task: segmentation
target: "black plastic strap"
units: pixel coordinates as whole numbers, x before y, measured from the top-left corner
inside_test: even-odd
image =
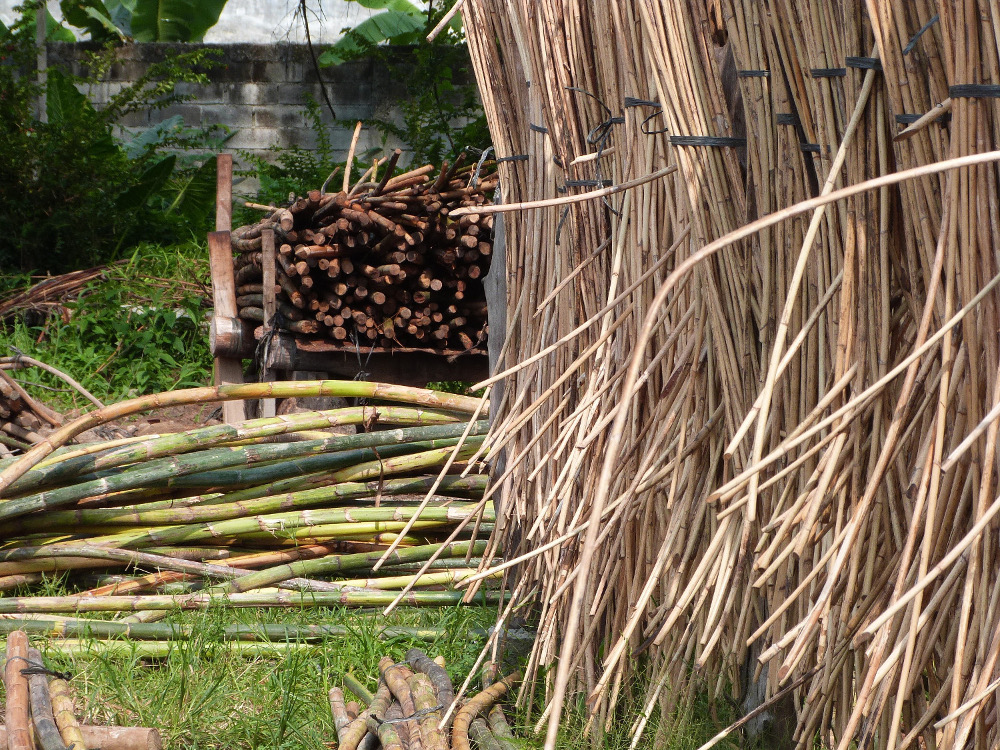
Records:
[[[496,158],[495,160],[497,163],[511,161],[527,161],[530,157],[526,154],[520,154],[509,156]]]
[[[549,132],[547,127],[530,123],[529,126],[529,130],[540,133],[545,134]]]
[[[939,14],[935,14],[923,27],[921,27],[902,50],[902,54],[905,56],[914,49],[920,37],[936,23],[940,20]]]
[[[744,78],[765,78],[770,77],[770,70],[738,70],[736,73],[737,77]]]
[[[952,98],[1000,98],[1000,85],[992,84],[962,84],[949,87],[949,96]]]
[[[726,147],[738,147],[746,145],[746,138],[724,137],[694,136],[671,136],[669,140],[671,144],[685,146]]]
[[[777,113],[775,119],[777,125],[789,125],[794,126],[799,124],[799,119],[795,113]]]
[[[880,58],[868,57],[861,57],[849,56],[845,58],[845,64],[847,68],[865,69],[878,71],[882,71],[882,64]]]
[[[626,108],[642,106],[661,107],[660,103],[656,101],[642,99],[626,96],[623,101],[623,106]]]
[[[847,68],[818,68],[816,69],[811,69],[810,73],[813,78],[824,78],[841,77],[846,76]]]
[[[895,122],[901,124],[909,125],[921,119],[925,115],[917,114],[900,114],[894,116]],[[945,112],[934,121],[943,123],[951,120],[951,112]]]
[[[821,153],[822,151],[820,144],[802,143],[800,146],[800,150],[804,152],[813,153]]]
[[[567,180],[563,183],[565,188],[574,187],[611,187],[614,183],[610,180],[586,179],[582,180]]]

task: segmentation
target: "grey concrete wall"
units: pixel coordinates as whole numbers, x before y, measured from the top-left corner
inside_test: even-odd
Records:
[[[156,43],[124,46],[116,50],[117,59],[107,80],[85,92],[98,107],[145,72],[149,64],[200,46],[220,50],[218,65],[209,71],[209,85],[180,84],[177,92],[192,95],[191,100],[162,109],[128,115],[120,125],[133,131],[146,128],[179,114],[188,126],[226,125],[235,132],[225,148],[238,158],[240,150],[271,157],[271,146],[314,148],[316,138],[305,117],[305,105],[308,95],[323,104],[322,91],[306,45],[286,44],[177,45]],[[338,120],[353,121],[373,118],[396,119],[395,102],[405,94],[405,83],[392,75],[382,62],[362,60],[320,70]],[[49,43],[49,65],[59,65],[81,74],[84,55],[94,47],[88,43]],[[346,159],[353,131],[353,124],[338,124],[323,105],[323,120],[331,131],[331,141],[339,159]],[[372,129],[365,129],[359,142],[359,151],[382,147],[381,136]],[[244,185],[244,193],[254,186]],[[389,142],[388,149],[399,145]]]

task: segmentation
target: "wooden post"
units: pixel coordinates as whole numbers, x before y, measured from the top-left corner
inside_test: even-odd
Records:
[[[217,159],[216,231],[208,235],[215,317],[238,318],[230,233],[232,217],[232,154],[220,154]],[[215,357],[215,385],[242,383],[243,379],[241,360],[227,357]],[[245,420],[245,401],[229,401],[223,403],[223,416],[225,423],[231,424]]]
[[[273,229],[264,229],[262,233],[263,271],[263,303],[264,317],[263,326],[265,334],[270,329],[276,308],[276,296],[275,292],[276,272],[275,242]],[[260,417],[272,417],[276,415],[276,399],[261,399]],[[262,382],[270,382],[276,380],[276,372],[267,366],[267,357],[263,356],[262,365],[263,369]]]

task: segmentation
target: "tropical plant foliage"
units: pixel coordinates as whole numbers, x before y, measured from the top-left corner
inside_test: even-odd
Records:
[[[34,13],[28,12],[4,34],[0,65],[0,218],[6,230],[0,234],[0,267],[60,272],[108,261],[145,238],[166,242],[202,233],[212,204],[214,163],[196,155],[192,148],[216,149],[226,135],[220,130],[187,130],[177,117],[135,137],[115,131],[115,123],[130,112],[161,108],[181,99],[172,92],[178,81],[205,82],[210,53],[203,50],[178,55],[149,67],[144,75],[113,97],[105,107],[98,111],[78,88],[99,82],[113,61],[109,50],[90,55],[88,76],[82,79],[50,67],[44,87],[37,86],[33,66]],[[46,117],[40,117],[36,108],[42,88],[45,94]]]
[[[60,0],[60,8],[68,24],[84,31],[95,41],[122,40],[130,39],[140,42],[201,42],[209,28],[216,24],[227,0]]]
[[[456,15],[432,43],[425,38],[454,4],[455,0],[429,0],[423,8],[407,0],[350,0],[364,7],[381,11],[351,29],[346,29],[344,37],[322,54],[320,64],[337,65],[349,60],[370,57],[379,57],[400,80],[406,80],[407,97],[400,102],[401,121],[376,118],[365,123],[378,129],[386,139],[391,137],[402,142],[411,153],[413,161],[438,163],[443,159],[451,159],[468,147],[481,151],[489,145],[490,137],[471,71],[471,62],[465,47],[460,15]]]

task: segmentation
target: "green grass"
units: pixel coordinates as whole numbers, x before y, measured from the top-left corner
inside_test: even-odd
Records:
[[[431,655],[444,655],[453,680],[464,680],[485,640],[471,630],[490,626],[496,610],[485,606],[428,610],[406,610],[387,618],[345,610],[214,610],[173,616],[173,620],[195,626],[191,640],[177,642],[169,657],[147,660],[134,654],[103,655],[97,643],[89,655],[65,655],[52,648],[42,647],[48,666],[71,672],[85,723],[158,727],[168,748],[317,748],[336,739],[326,694],[349,670],[374,690],[377,680],[377,661],[386,654],[400,662],[410,647],[424,648]],[[219,638],[225,625],[235,623],[280,622],[294,624],[331,623],[350,627],[350,637],[328,639],[308,649],[292,651],[273,657],[246,658],[229,649]],[[402,637],[380,640],[376,632],[383,624],[445,627],[447,633],[433,643]]]
[[[212,305],[207,252],[201,244],[193,242],[183,245],[162,247],[150,245],[139,246],[126,263],[110,268],[106,279],[91,283],[78,299],[66,305],[68,316],[22,316],[5,329],[0,329],[0,355],[11,356],[11,346],[68,374],[106,403],[148,393],[206,384],[211,377],[212,359],[208,348],[207,315]],[[28,370],[17,374],[29,391],[57,409],[85,408],[89,403],[56,378],[37,370]],[[7,292],[25,288],[26,280],[22,275],[0,279],[0,290]]]

